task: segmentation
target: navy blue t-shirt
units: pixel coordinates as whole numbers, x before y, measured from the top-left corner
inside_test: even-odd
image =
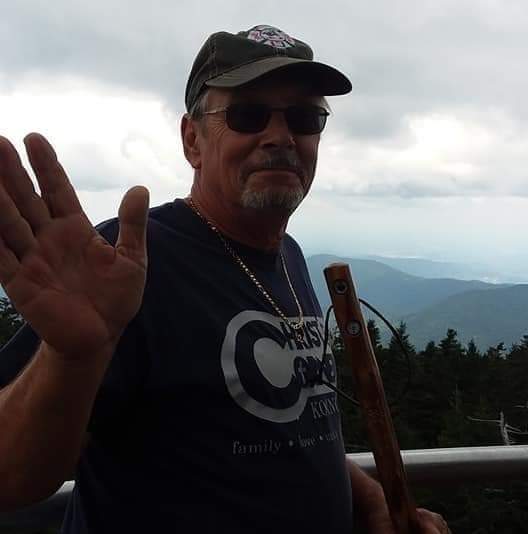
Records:
[[[284,236],[281,249],[304,315],[303,341],[297,341],[291,330],[229,254],[216,234],[181,200],[151,209],[148,228],[148,276],[142,307],[124,333],[99,390],[89,424],[89,440],[77,466],[75,486],[62,529],[63,534],[91,532],[229,532],[233,534],[269,532],[324,532],[329,534],[352,533],[352,499],[335,392],[323,384],[311,382],[310,377],[320,369],[324,379],[335,384],[335,363],[331,357],[324,360],[322,368],[323,321],[300,248],[290,236]],[[230,242],[290,320],[295,320],[299,314],[278,256]],[[28,326],[0,351],[0,386],[13,379],[37,347],[38,339]],[[99,231],[111,242],[115,242],[118,226],[114,219],[100,226]]]

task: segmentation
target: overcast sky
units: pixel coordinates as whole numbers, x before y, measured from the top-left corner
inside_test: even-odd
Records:
[[[325,252],[353,255],[366,253],[485,263],[528,274],[527,220],[528,212],[528,71],[525,60],[528,41],[528,7],[525,1],[510,0],[328,1],[219,1],[119,0],[65,1],[16,0],[2,3],[0,22],[0,132],[21,148],[23,136],[30,131],[42,131],[54,145],[94,223],[115,215],[123,191],[138,182],[150,188],[153,205],[187,194],[193,176],[180,148],[179,129],[185,82],[196,53],[209,34],[219,30],[236,31],[267,23],[311,44],[318,59],[334,65],[352,78],[353,94],[329,99],[333,112],[323,136],[316,182],[309,198],[291,220],[289,229],[308,253]]]

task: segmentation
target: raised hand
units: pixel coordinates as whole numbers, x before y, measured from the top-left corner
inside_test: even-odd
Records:
[[[29,134],[25,140],[26,150],[40,187],[41,195],[37,194],[29,177],[14,147],[7,139],[0,137],[0,282],[17,310],[48,345],[68,358],[84,358],[116,343],[123,330],[139,309],[145,284],[147,260],[146,249],[146,226],[148,210],[148,191],[142,187],[134,187],[126,193],[119,209],[119,235],[115,248],[107,243],[96,231],[83,211],[73,188],[49,143],[40,134]]]

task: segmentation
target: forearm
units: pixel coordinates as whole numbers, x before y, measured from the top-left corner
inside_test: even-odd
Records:
[[[368,527],[370,516],[388,511],[382,487],[379,482],[368,475],[357,466],[351,459],[347,458],[346,461],[352,489],[355,519],[358,523]]]
[[[71,473],[79,457],[88,421],[96,394],[112,352],[111,348],[89,358],[67,359],[43,343],[24,371],[9,385],[0,391],[0,510],[6,510],[38,501],[52,494]]]

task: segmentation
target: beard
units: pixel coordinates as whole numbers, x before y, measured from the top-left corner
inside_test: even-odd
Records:
[[[271,209],[284,211],[290,213],[296,209],[302,201],[304,197],[304,190],[300,187],[291,189],[274,189],[270,188],[256,191],[249,188],[244,189],[241,196],[241,203],[244,208],[249,208],[257,210],[262,210]]]
[[[283,211],[289,213],[293,212],[303,200],[305,193],[302,183],[305,175],[296,153],[282,148],[265,151],[261,160],[245,167],[242,171],[240,181],[242,185],[241,203],[243,207],[259,210],[271,209]],[[249,178],[252,172],[266,169],[272,171],[273,169],[290,170],[299,176],[299,184],[295,187],[289,186],[271,185],[267,187],[254,187]]]

